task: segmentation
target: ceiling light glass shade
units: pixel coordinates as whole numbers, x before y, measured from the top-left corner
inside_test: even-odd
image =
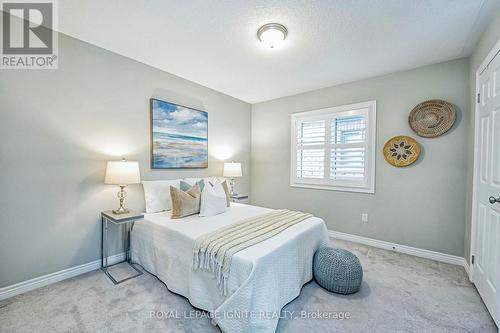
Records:
[[[272,23],[262,26],[257,32],[258,38],[263,44],[271,48],[275,47],[282,43],[285,39],[287,35],[287,29],[283,25],[276,23]]]

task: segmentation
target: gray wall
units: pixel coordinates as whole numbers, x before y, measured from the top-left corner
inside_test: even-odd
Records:
[[[116,187],[102,184],[107,160],[125,157],[130,160],[139,160],[143,179],[169,179],[194,176],[221,175],[223,159],[243,162],[244,177],[238,181],[241,193],[248,193],[250,170],[250,105],[228,96],[121,56],[60,34],[59,70],[17,71],[0,70],[0,165],[1,175],[0,198],[0,287],[95,260],[100,258],[100,227],[99,212],[117,206]],[[149,97],[153,97],[209,111],[209,168],[200,170],[150,171],[150,146]],[[140,185],[129,186],[128,206],[135,209],[143,209],[143,191]]]
[[[304,210],[319,216],[325,220],[329,229],[460,256],[464,254],[466,148],[470,119],[469,114],[470,100],[468,59],[461,59],[413,70],[323,89],[252,105],[252,153],[251,200],[253,204]],[[364,101],[373,99],[377,100],[376,195],[309,189],[293,188],[289,187],[290,157],[290,113]],[[440,138],[430,139],[418,137],[409,127],[407,121],[409,112],[416,104],[431,98],[444,99],[456,105],[459,117],[452,130]],[[409,135],[416,138],[424,150],[418,163],[406,168],[395,168],[384,161],[381,148],[388,139],[396,135]],[[369,224],[361,224],[361,216],[364,212],[369,213]]]
[[[307,210],[324,218],[330,229],[462,256],[469,260],[472,175],[473,119],[475,71],[500,36],[500,12],[498,12],[469,59],[463,59],[260,103],[253,106],[207,88],[66,36],[60,35],[60,69],[52,71],[0,71],[0,169],[2,173],[0,192],[0,287],[91,261],[99,258],[100,236],[99,212],[116,206],[116,188],[102,184],[106,160],[124,158],[140,161],[143,179],[169,179],[194,176],[221,175],[223,160],[242,161],[244,176],[237,185],[241,193],[250,192],[250,170],[252,183],[251,199],[253,204]],[[289,117],[291,113],[372,99],[377,99],[378,114],[376,195],[293,188],[289,186],[290,137]],[[153,97],[209,111],[209,168],[199,170],[153,171],[149,169],[149,97]],[[443,98],[455,104],[460,112],[457,123],[450,133],[435,140],[417,137],[407,126],[407,114],[414,105],[428,98]],[[416,137],[423,147],[423,156],[416,165],[403,169],[392,168],[383,160],[381,149],[387,139],[400,133]],[[143,193],[140,185],[129,186],[128,206],[143,210]],[[370,213],[369,224],[361,223],[360,213]],[[113,239],[115,247],[120,239]]]
[[[466,189],[467,197],[466,212],[465,247],[465,257],[468,262],[470,261],[470,249],[472,202],[473,163],[474,128],[475,119],[474,116],[476,100],[475,96],[476,92],[476,73],[478,68],[499,39],[500,39],[500,10],[497,10],[493,19],[489,26],[481,37],[473,53],[470,57],[470,72],[469,76],[470,80],[470,97],[471,105],[470,107],[472,111],[470,114],[471,129],[469,133],[468,144],[467,184]]]

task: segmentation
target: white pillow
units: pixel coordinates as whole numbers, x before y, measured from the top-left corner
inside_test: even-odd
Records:
[[[154,213],[168,210],[172,209],[171,208],[170,185],[180,189],[180,179],[175,180],[148,181],[142,181],[143,186],[145,195],[145,199],[146,213]]]
[[[213,187],[210,183],[206,183],[202,192],[201,197],[200,212],[199,216],[201,217],[217,215],[223,213],[227,210],[227,206],[226,195],[220,181],[216,181],[213,185]]]
[[[186,178],[182,179],[193,187],[195,183],[203,179],[205,183],[211,182],[213,185],[218,179],[222,185],[222,182],[226,180],[226,179],[222,177],[210,176],[212,177],[196,178]]]
[[[203,178],[184,178],[183,181],[184,181],[192,186],[196,185],[194,184],[196,183],[202,179]]]
[[[219,177],[213,176],[211,177],[207,177],[203,179],[205,179],[205,183],[208,182],[212,183],[213,184],[218,181],[222,184],[226,179],[222,177]],[[229,185],[229,182],[228,183]]]

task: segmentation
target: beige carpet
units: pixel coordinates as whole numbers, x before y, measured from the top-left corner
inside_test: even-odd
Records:
[[[497,332],[495,325],[475,289],[469,282],[463,268],[347,242],[335,241],[335,245],[353,251],[361,260],[365,272],[362,290],[357,294],[344,296],[326,292],[313,281],[304,286],[299,297],[283,308],[284,319],[280,320],[277,332],[480,332]],[[95,271],[0,302],[0,332],[219,332],[218,328],[211,325],[204,312],[197,312],[186,299],[167,290],[166,286],[153,276],[148,273],[115,287],[101,271]],[[318,315],[333,317],[340,313],[348,313],[350,319],[317,319]],[[116,274],[124,274],[125,267],[116,267]]]

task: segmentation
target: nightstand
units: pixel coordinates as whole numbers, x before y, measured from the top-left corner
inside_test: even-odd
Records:
[[[101,212],[102,233],[101,242],[101,268],[103,271],[111,280],[115,285],[144,274],[131,263],[130,252],[130,233],[133,228],[134,223],[139,220],[143,219],[144,215],[137,212],[131,212],[124,214],[117,215],[110,211]],[[125,257],[124,261],[119,262],[112,265],[108,265],[108,258],[109,254],[108,245],[108,236],[109,222],[121,227],[124,234],[124,246]],[[128,263],[137,273],[131,276],[118,281],[114,278],[108,270],[107,268],[124,262]]]
[[[234,195],[230,196],[232,202],[235,202],[248,199],[250,197],[247,195],[236,194],[238,195]]]

